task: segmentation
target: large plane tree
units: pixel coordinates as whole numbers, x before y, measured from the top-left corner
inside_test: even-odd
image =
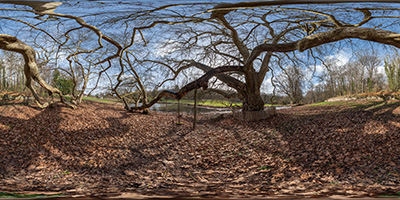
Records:
[[[80,16],[53,12],[60,3],[52,3],[49,10],[49,3],[17,3],[33,7],[33,9],[0,9],[2,12],[29,13],[24,16],[14,15],[0,18],[0,20],[20,23],[38,34],[32,37],[37,41],[38,35],[51,39],[59,55],[61,51],[70,67],[61,69],[69,73],[73,79],[77,79],[74,70],[77,66],[81,71],[85,79],[84,83],[113,69],[116,74],[109,77],[112,91],[124,100],[126,108],[130,110],[142,110],[150,107],[164,96],[170,96],[179,99],[192,90],[210,87],[209,80],[215,77],[229,88],[233,88],[243,103],[242,111],[246,113],[257,113],[264,110],[264,103],[261,97],[261,87],[265,82],[267,74],[276,65],[308,65],[304,60],[318,61],[318,52],[312,51],[316,47],[344,40],[357,39],[400,47],[400,37],[398,23],[400,16],[397,4],[383,1],[368,1],[381,3],[360,3],[365,1],[354,1],[350,5],[340,1],[324,1],[324,5],[318,1],[264,1],[226,4],[211,3],[201,4],[195,3],[164,5],[154,5],[144,7],[111,15],[106,10],[96,14],[97,9]],[[189,77],[191,81],[178,91],[163,91],[151,102],[147,101],[146,88],[142,80],[143,74],[162,77],[157,83],[161,85],[178,78],[182,78],[181,74],[190,71],[199,73],[199,69],[204,74]],[[139,89],[143,104],[139,107],[132,107],[123,95],[119,94],[119,87],[128,87],[125,80],[132,80],[132,86]],[[91,65],[97,73],[90,73],[86,70]],[[6,38],[15,38],[11,32]],[[3,45],[1,49],[12,50]],[[141,74],[138,69],[147,69]],[[87,23],[85,18],[96,24]],[[40,22],[33,23],[36,19]],[[84,93],[85,86],[80,96]]]
[[[150,106],[164,95],[171,95],[178,99],[182,98],[186,93],[194,89],[208,87],[208,80],[214,76],[231,88],[235,89],[243,103],[242,112],[258,112],[264,110],[264,103],[262,99],[260,90],[267,74],[272,67],[283,60],[288,60],[297,65],[307,56],[311,57],[315,56],[312,49],[318,46],[349,39],[360,39],[400,47],[400,39],[399,28],[396,24],[400,17],[398,8],[392,4],[379,5],[375,4],[317,4],[321,2],[301,1],[292,2],[278,1],[266,2],[248,2],[228,4],[220,4],[200,12],[186,12],[177,5],[175,9],[164,8],[163,13],[158,14],[163,20],[156,23],[162,25],[161,31],[166,27],[173,34],[165,34],[163,49],[168,52],[163,56],[152,60],[142,60],[146,62],[158,63],[171,70],[174,77],[191,66],[200,69],[206,73],[176,92],[166,91],[161,93],[159,97],[149,104],[141,107]],[[334,0],[329,3],[338,3]]]

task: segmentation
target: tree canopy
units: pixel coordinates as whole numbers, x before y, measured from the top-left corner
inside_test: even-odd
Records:
[[[20,53],[24,56],[26,83],[39,103],[41,98],[36,95],[31,83],[31,78],[51,93],[64,94],[41,79],[37,66],[50,65],[52,70],[59,70],[73,81],[72,95],[74,104],[79,104],[84,94],[108,89],[124,101],[126,108],[130,110],[142,110],[148,108],[166,95],[179,99],[194,89],[215,87],[219,89],[235,91],[243,104],[243,112],[262,111],[265,103],[261,97],[262,88],[273,72],[291,66],[310,68],[319,64],[334,51],[348,45],[355,49],[364,41],[377,43],[396,48],[400,48],[400,32],[399,28],[400,10],[397,3],[390,1],[306,1],[256,1],[236,3],[217,2],[203,3],[186,3],[172,4],[168,1],[160,3],[142,2],[132,3],[122,1],[118,4],[109,2],[44,2],[0,1],[4,7],[0,9],[1,14],[0,21],[1,25],[0,48],[6,50]],[[164,90],[152,100],[148,98],[148,91],[155,88],[165,88],[174,81],[179,81],[182,86],[179,91]],[[139,107],[132,107],[129,98],[135,95],[143,104]]]

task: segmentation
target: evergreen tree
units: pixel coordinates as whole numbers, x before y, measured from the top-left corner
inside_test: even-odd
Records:
[[[384,63],[385,73],[387,77],[388,82],[388,86],[391,92],[396,92],[400,90],[400,59],[399,55],[395,55],[397,56],[391,59],[386,59]]]
[[[3,77],[4,70],[3,69],[5,68],[2,62],[0,60],[0,90],[1,92],[4,88],[3,86],[4,82]]]
[[[74,85],[74,83],[72,79],[63,78],[60,72],[56,69],[53,73],[53,82],[54,86],[58,88],[63,94],[72,94],[72,90]]]
[[[5,66],[3,66],[2,71],[2,85],[4,90],[8,89],[7,88],[6,75],[6,71]]]

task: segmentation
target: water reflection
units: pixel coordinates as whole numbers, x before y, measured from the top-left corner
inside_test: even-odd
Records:
[[[157,103],[151,107],[150,110],[164,112],[177,112],[178,110],[178,104],[164,103]],[[201,106],[197,106],[197,112],[200,113],[227,113],[231,112],[231,109],[230,108],[210,107]],[[190,114],[192,114],[194,109],[194,105],[180,104],[180,111],[183,112]]]
[[[153,111],[166,112],[177,112],[178,110],[178,104],[174,103],[156,103],[149,109]],[[232,112],[232,108],[213,107],[201,106],[197,105],[197,112],[200,113],[228,113]],[[193,105],[184,104],[180,104],[180,112],[188,113],[189,114],[193,114],[193,109],[194,111]],[[290,108],[292,107],[276,107],[276,109],[285,109]]]

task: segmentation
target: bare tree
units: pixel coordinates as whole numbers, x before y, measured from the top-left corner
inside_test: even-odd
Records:
[[[92,67],[96,67],[108,62],[113,59],[118,58],[123,48],[121,44],[117,42],[109,36],[103,34],[96,26],[89,24],[79,17],[70,15],[55,13],[54,9],[62,3],[44,2],[5,2],[12,4],[28,5],[34,9],[0,9],[2,12],[21,12],[34,14],[37,17],[30,15],[14,17],[0,17],[0,20],[13,21],[26,26],[31,34],[36,32],[31,40],[35,47],[41,49],[41,53],[45,52],[41,58],[45,64],[51,63],[57,65],[57,59],[61,53],[69,62],[69,70],[66,66],[57,68],[70,75],[75,84],[73,90],[73,104],[79,104],[82,99],[83,94],[87,86]],[[56,92],[61,96],[61,101],[75,108],[75,106],[65,101],[62,97],[62,93],[56,88],[54,88],[41,78],[39,74],[37,59],[36,51],[30,46],[13,36],[4,34],[2,37],[1,49],[20,53],[24,56],[25,64],[25,75],[27,79],[26,84],[33,94],[39,105],[43,107],[48,105],[40,102],[40,98],[37,94],[32,84],[32,79],[37,82],[51,94]],[[81,84],[81,90],[76,94],[76,88]],[[49,27],[54,27],[48,31],[44,29]],[[83,29],[86,29],[85,34],[81,34]],[[34,26],[33,21],[39,21]],[[102,41],[106,41],[105,45]]]
[[[282,93],[288,96],[289,99],[291,104],[295,104],[300,103],[303,98],[303,94],[304,74],[301,68],[297,66],[288,66],[283,69],[282,70],[281,74],[277,76],[274,80],[276,86],[278,90],[278,92]]]
[[[4,34],[0,34],[0,49],[16,52],[22,54],[25,62],[24,69],[26,80],[26,85],[31,91],[34,96],[37,103],[40,107],[46,107],[48,104],[42,104],[39,97],[36,92],[32,85],[32,80],[36,81],[39,84],[45,89],[46,89],[49,94],[50,95],[54,93],[59,94],[60,98],[62,102],[67,104],[74,108],[73,104],[68,104],[64,99],[62,93],[57,89],[53,87],[48,84],[40,77],[39,70],[36,63],[36,54],[32,47],[29,46],[24,43],[16,38],[16,37]]]
[[[386,8],[353,8],[353,12],[360,14],[365,17],[357,19],[356,15],[348,14],[347,18],[337,17],[333,11],[324,10],[320,5],[312,9],[304,6],[291,6],[279,7],[273,6],[271,2],[248,2],[232,4],[221,4],[205,11],[184,16],[177,14],[162,15],[163,21],[158,23],[174,31],[176,37],[173,36],[166,41],[165,49],[169,49],[168,53],[169,59],[160,58],[163,65],[172,71],[173,78],[190,67],[195,67],[206,72],[202,77],[190,83],[177,92],[164,91],[160,95],[171,95],[179,99],[189,91],[202,87],[207,89],[209,77],[215,76],[226,85],[235,89],[243,102],[243,112],[262,111],[264,106],[260,93],[261,86],[274,60],[281,59],[287,59],[299,63],[298,55],[307,50],[326,44],[352,38],[392,45],[396,47],[400,47],[397,33],[389,30],[377,29],[373,20],[377,18],[396,18],[399,13],[389,8],[387,13],[398,14],[394,16],[377,16],[370,14],[376,10],[386,10]],[[151,106],[156,101],[153,101],[147,105],[143,105],[142,108]],[[341,80],[341,86],[345,85],[345,80]]]
[[[0,65],[3,81],[3,87],[1,87],[5,90],[18,91],[22,91],[24,86],[23,63],[23,58],[18,53],[5,51],[1,59],[1,67]]]
[[[372,91],[373,87],[375,84],[374,75],[376,72],[377,67],[381,64],[381,60],[376,54],[374,51],[361,51],[356,53],[357,59],[357,60],[363,68],[362,69],[362,76],[364,75],[364,71],[366,71],[366,80],[362,80],[363,86],[362,85],[362,90],[363,92],[368,91]],[[368,90],[365,89],[368,88]]]
[[[94,25],[87,22],[81,17],[53,12],[55,9],[43,10],[43,6],[28,4],[34,9],[0,9],[6,12],[25,12],[37,15],[35,20],[42,20],[34,26],[31,22],[33,16],[27,15],[20,18],[0,17],[0,19],[17,21],[51,39],[59,49],[68,48],[67,55],[78,66],[92,66],[94,73],[100,75],[106,73],[109,68],[120,69],[112,88],[116,95],[123,99],[128,109],[147,109],[164,96],[169,96],[179,99],[192,90],[200,88],[207,89],[211,78],[216,77],[227,86],[234,89],[243,103],[243,112],[258,112],[264,110],[264,104],[260,90],[268,72],[278,60],[286,60],[294,65],[304,62],[302,58],[309,56],[315,57],[314,47],[344,40],[359,39],[400,47],[398,33],[391,30],[399,16],[398,10],[389,6],[372,7],[362,4],[355,6],[348,4],[336,4],[335,9],[318,4],[318,2],[296,1],[297,5],[282,0],[281,2],[247,2],[228,4],[199,4],[193,3],[166,5],[133,11],[126,15],[120,13]],[[164,91],[152,101],[147,103],[145,86],[137,67],[153,63],[155,71],[162,68],[165,78],[160,81],[160,85],[180,77],[195,67],[202,71],[199,78],[191,77],[190,82],[177,91]],[[143,106],[131,108],[123,95],[118,88],[123,85],[127,72],[134,77],[135,82],[142,94]],[[124,27],[121,31],[125,37],[113,37],[114,30],[105,35],[106,29],[100,31],[99,27]],[[61,27],[55,35],[44,30],[46,24]],[[143,47],[144,53],[138,57],[134,51],[139,46]],[[80,40],[76,32],[83,31],[86,39]],[[118,66],[103,66],[103,64],[114,63],[117,59]],[[375,21],[384,19],[388,22],[384,25]],[[101,13],[94,14],[100,19]],[[307,3],[313,3],[312,9]],[[348,13],[346,17],[342,16],[344,12]],[[344,85],[346,79],[339,82]]]

